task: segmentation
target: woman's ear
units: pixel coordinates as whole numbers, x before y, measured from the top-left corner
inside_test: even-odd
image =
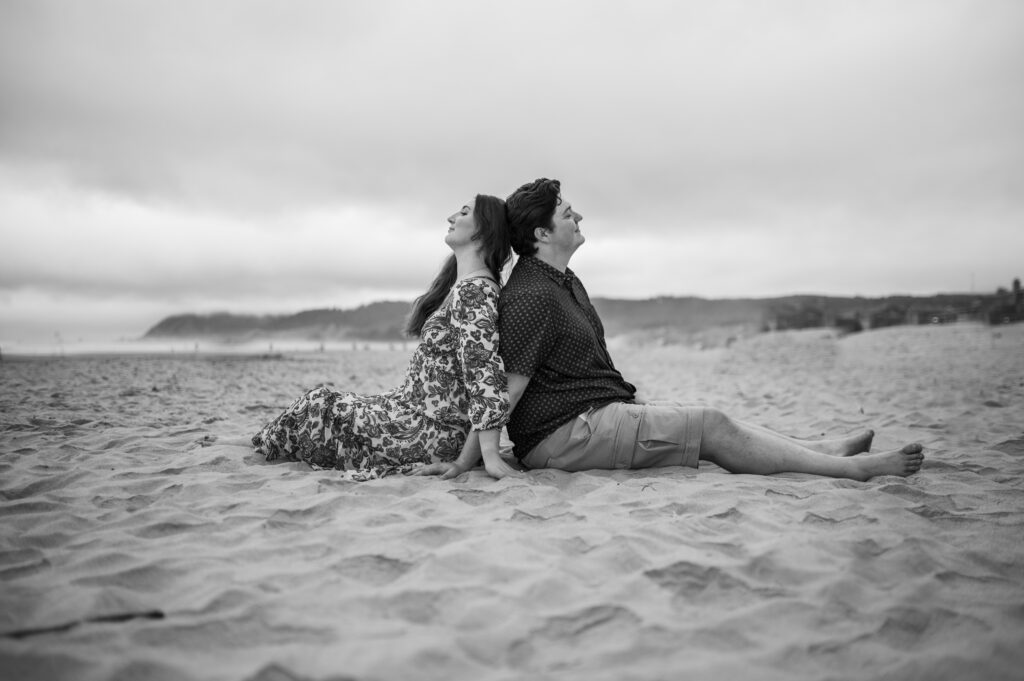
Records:
[[[546,242],[551,231],[544,227],[536,227],[534,231],[534,236],[537,241],[542,241]]]

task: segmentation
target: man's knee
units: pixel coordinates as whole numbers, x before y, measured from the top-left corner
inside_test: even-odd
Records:
[[[725,428],[732,427],[732,420],[721,411],[715,408],[708,407],[704,409],[703,418],[703,429],[706,435],[708,433],[718,432]]]
[[[720,410],[713,408],[705,408],[703,418],[703,430],[699,455],[700,459],[710,461],[727,469],[731,470],[727,462],[718,457],[728,452],[735,441],[735,423]]]

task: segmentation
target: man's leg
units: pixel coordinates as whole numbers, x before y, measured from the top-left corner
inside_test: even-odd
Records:
[[[862,481],[878,475],[911,475],[920,469],[924,457],[922,445],[912,444],[890,452],[852,457],[833,456],[812,450],[803,444],[772,432],[735,421],[717,410],[705,409],[700,457],[735,473],[768,474],[787,472],[798,472],[840,478],[848,478]]]
[[[875,431],[869,429],[853,435],[841,438],[829,438],[817,440],[808,440],[792,436],[788,436],[768,428],[751,423],[733,419],[736,424],[747,428],[756,429],[773,436],[794,442],[814,451],[835,456],[851,456],[861,453],[870,451]]]
[[[738,424],[750,428],[760,430],[767,434],[800,444],[807,448],[818,452],[835,456],[851,456],[870,451],[873,440],[875,434],[873,430],[868,429],[852,435],[840,438],[827,438],[812,440],[787,435],[757,424],[733,419]],[[645,403],[651,407],[678,407],[684,405],[676,401],[664,401],[655,400]]]

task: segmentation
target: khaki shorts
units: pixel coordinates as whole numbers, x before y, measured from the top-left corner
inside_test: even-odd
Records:
[[[596,469],[632,469],[671,466],[697,467],[702,436],[704,407],[686,407],[674,404],[645,404],[612,403],[586,412],[562,426],[531,450],[521,461],[531,468],[554,468],[571,472]]]

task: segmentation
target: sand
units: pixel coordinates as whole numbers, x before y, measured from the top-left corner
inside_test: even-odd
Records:
[[[166,357],[40,359],[0,363],[0,674],[3,679],[753,679],[1020,679],[1024,653],[1024,327],[957,325],[879,330],[840,338],[825,329],[758,336],[715,350],[612,344],[619,367],[651,398],[699,402],[800,437],[838,436],[869,427],[877,429],[876,451],[918,440],[928,448],[926,466],[913,478],[881,477],[864,483],[792,474],[765,477],[729,474],[716,467],[592,473],[532,472],[524,479],[493,480],[477,469],[453,481],[400,477],[354,484],[296,463],[268,464],[231,440],[250,434],[305,389],[321,382],[368,393],[397,384],[409,354],[396,351],[296,354],[277,359]]]

